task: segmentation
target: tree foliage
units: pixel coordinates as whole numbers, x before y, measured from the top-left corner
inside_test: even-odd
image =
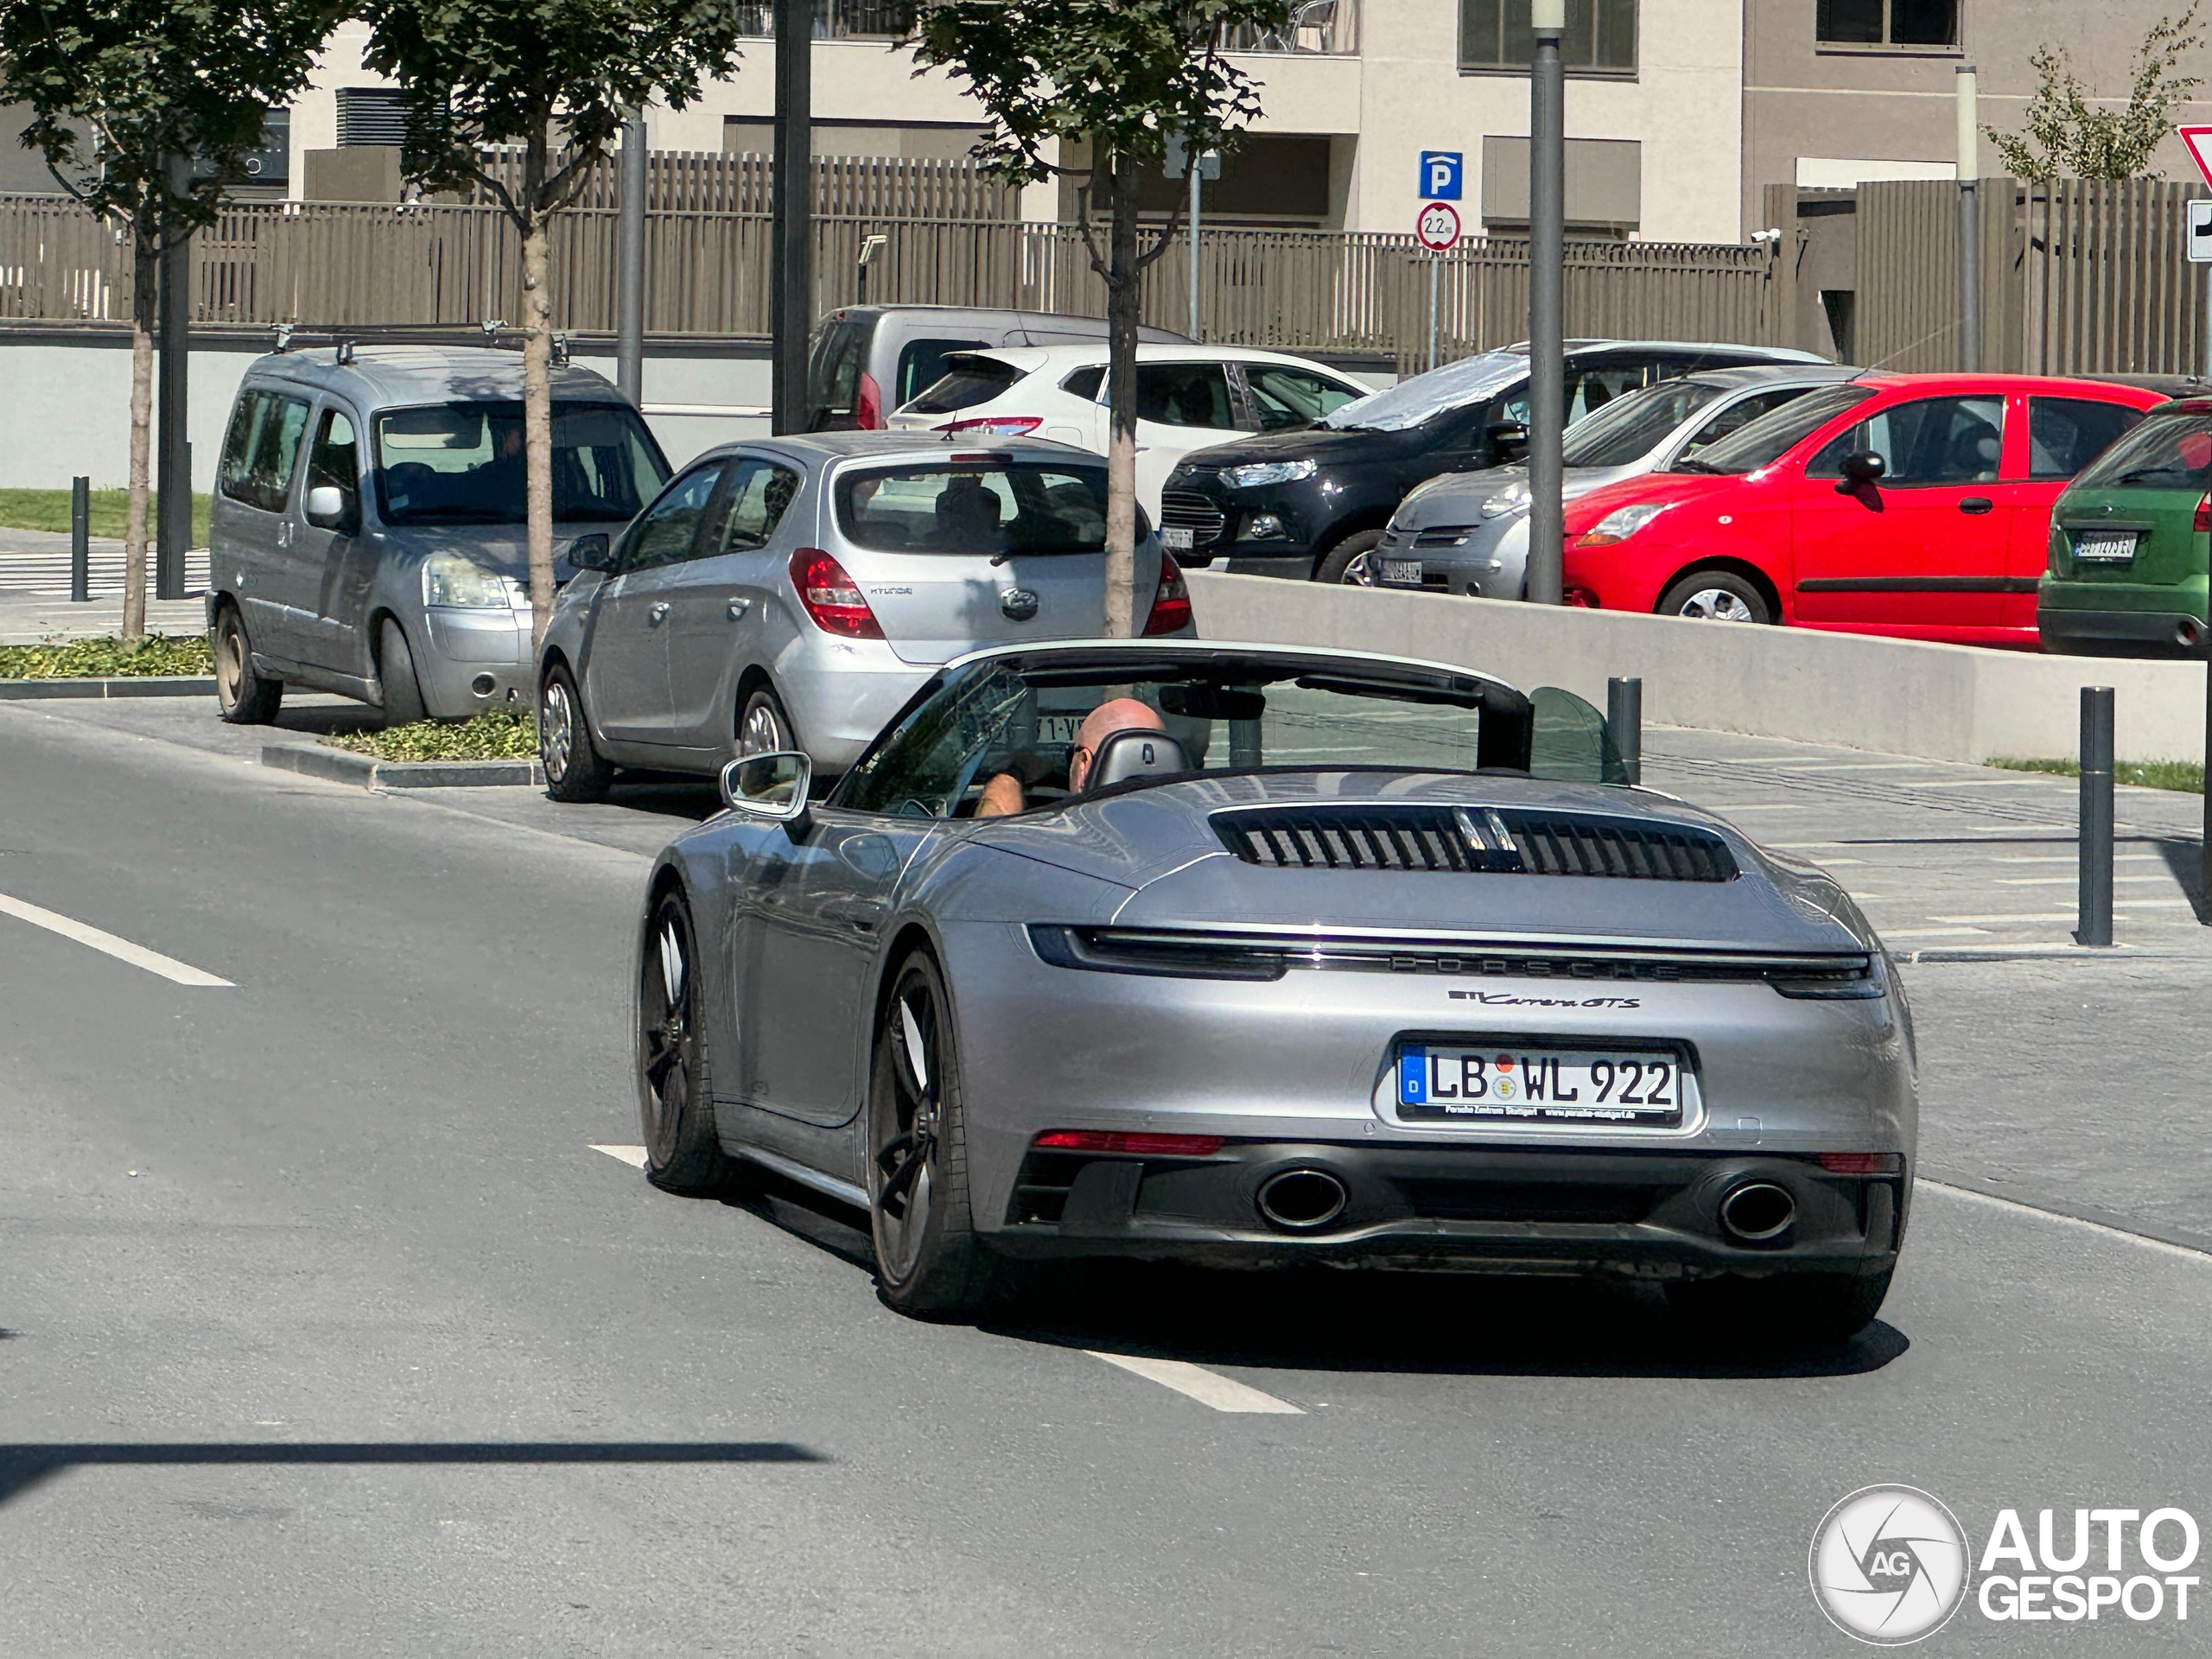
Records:
[[[2137,55],[2128,100],[2121,109],[2096,108],[2092,92],[2075,74],[2068,52],[2045,42],[2030,58],[2040,82],[2025,111],[2024,131],[2016,135],[1986,127],[2006,171],[2014,177],[2040,181],[2061,177],[2118,180],[2146,174],[2151,156],[2171,130],[2173,112],[2202,81],[2202,77],[2177,73],[2183,59],[2204,42],[2196,18],[2203,0],[2193,0],[2178,17],[2164,17],[2151,29]]]

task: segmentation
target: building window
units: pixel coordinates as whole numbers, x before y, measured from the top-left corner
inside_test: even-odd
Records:
[[[1959,0],[1817,0],[1816,39],[1821,45],[1848,45],[1916,48],[1953,48],[1959,43]]]
[[[1637,67],[1637,0],[1568,0],[1567,29],[1561,42],[1561,57],[1568,73],[1633,75]],[[1467,70],[1493,71],[1525,69],[1534,57],[1530,0],[1461,0],[1460,67]]]
[[[362,146],[400,146],[404,143],[405,127],[405,93],[395,88],[339,88],[337,92],[339,144],[342,147]]]

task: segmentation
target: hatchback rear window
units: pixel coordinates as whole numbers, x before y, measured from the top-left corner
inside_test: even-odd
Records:
[[[955,354],[969,352],[987,342],[971,339],[922,339],[910,341],[902,347],[895,375],[894,404],[902,405],[944,377],[951,365],[950,360]]]
[[[870,550],[967,554],[1093,552],[1103,549],[1107,480],[1103,467],[1038,464],[992,459],[957,460],[840,474],[833,491],[839,528],[848,542]]]
[[[993,399],[1009,389],[1022,377],[1012,365],[992,359],[957,354],[948,359],[948,371],[904,406],[908,412],[921,414],[952,413]]]
[[[2129,487],[2184,489],[2200,493],[2212,487],[2212,414],[2178,412],[2169,415],[2154,415],[2110,447],[2076,479],[2079,486],[2086,489]]]

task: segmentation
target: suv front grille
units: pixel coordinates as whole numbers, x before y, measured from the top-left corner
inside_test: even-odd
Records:
[[[1223,538],[1227,521],[1225,513],[1207,497],[1192,491],[1163,491],[1161,512],[1161,526],[1191,530],[1195,545],[1207,545]]]
[[[1211,821],[1225,848],[1246,863],[1279,868],[1471,872],[1720,882],[1734,880],[1739,872],[1725,840],[1702,829],[1592,815],[1541,813],[1516,809],[1395,804],[1369,808],[1330,806],[1251,809],[1214,814]]]

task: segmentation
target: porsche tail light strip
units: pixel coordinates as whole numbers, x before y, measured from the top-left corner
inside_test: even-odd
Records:
[[[1223,1136],[1183,1134],[1061,1129],[1042,1133],[1032,1142],[1033,1149],[1141,1156],[1178,1156],[1210,1157],[1218,1153],[1225,1141]]]
[[[1904,1162],[1903,1154],[1896,1153],[1851,1152],[1826,1152],[1816,1154],[1817,1164],[1825,1173],[1859,1176],[1896,1176],[1903,1173]]]

